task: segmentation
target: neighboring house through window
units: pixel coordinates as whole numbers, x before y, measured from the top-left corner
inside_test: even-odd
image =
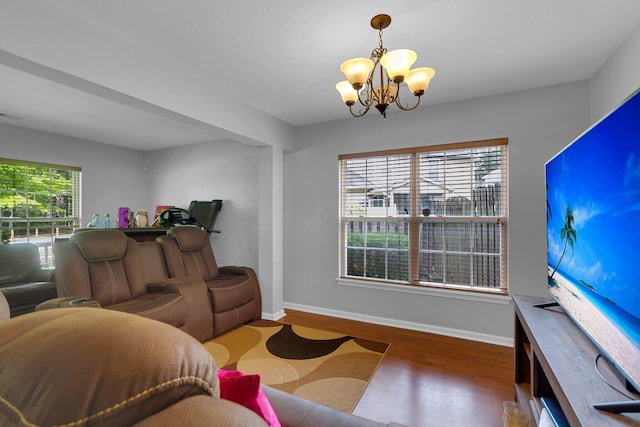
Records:
[[[53,262],[51,249],[56,237],[68,237],[80,223],[80,189],[81,169],[76,167],[47,164],[0,158],[0,226],[3,244],[30,242],[36,244],[40,249],[41,265],[53,267]]]
[[[497,293],[506,293],[507,221],[507,139],[491,140],[365,153],[340,155],[340,278],[378,281],[395,284]]]

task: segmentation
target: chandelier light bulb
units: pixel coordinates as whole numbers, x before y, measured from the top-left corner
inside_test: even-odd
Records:
[[[350,82],[346,80],[336,83],[336,88],[340,94],[342,98],[343,102],[344,102],[349,106],[354,105],[358,98],[358,94],[357,90],[355,90]]]
[[[405,83],[408,85],[410,92],[417,96],[422,96],[429,86],[430,81],[434,77],[435,73],[435,69],[428,67],[423,67],[410,70],[405,79]]]
[[[417,60],[417,55],[414,51],[407,49],[398,49],[390,51],[382,56],[380,62],[387,72],[389,78],[396,83],[401,83],[409,71],[411,66]]]
[[[341,64],[340,69],[354,89],[358,90],[362,88],[369,77],[369,74],[374,67],[374,62],[368,58],[355,58],[346,61]]]

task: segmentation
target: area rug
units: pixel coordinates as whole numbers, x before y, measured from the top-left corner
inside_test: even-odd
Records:
[[[346,412],[352,412],[365,390],[389,346],[388,344],[306,327],[294,326],[267,320],[260,320],[240,327],[228,333],[207,342],[203,344],[213,356],[219,368],[238,370],[248,374],[260,374],[262,383],[309,400]]]

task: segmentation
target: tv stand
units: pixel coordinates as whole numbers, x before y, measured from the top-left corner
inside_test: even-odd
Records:
[[[550,303],[551,299],[515,295],[513,299],[515,304],[515,398],[525,410],[529,411],[532,419],[537,421],[543,406],[541,398],[545,397],[557,402],[557,407],[570,426],[640,426],[640,414],[627,412],[615,413],[594,408],[594,405],[603,402],[616,402],[625,399],[605,383],[595,370],[593,362],[599,351],[587,336],[564,312],[560,307],[547,306],[544,310],[535,306]],[[607,377],[612,383],[619,380],[614,374],[609,371]],[[624,385],[619,381],[619,388],[624,390]]]

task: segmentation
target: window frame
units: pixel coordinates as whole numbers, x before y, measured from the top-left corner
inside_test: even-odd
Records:
[[[481,300],[504,303],[508,293],[508,139],[503,137],[495,139],[417,147],[345,154],[339,155],[339,262],[338,283],[353,286],[398,290],[413,293],[423,293],[465,299]],[[420,156],[425,153],[450,153],[494,147],[500,149],[499,168],[501,170],[499,204],[501,211],[493,215],[445,215],[423,216],[418,212],[423,195],[420,191]],[[492,279],[497,275],[498,287],[478,286],[472,281],[467,285],[448,283],[441,284],[419,280],[420,235],[423,223],[441,223],[453,222],[495,224],[491,236],[499,238],[499,250],[497,254],[499,272],[493,271]],[[346,201],[347,160],[411,155],[410,211],[408,215],[379,217],[349,215],[344,212]],[[370,221],[406,221],[409,228],[409,281],[381,279],[370,277],[349,275],[347,269],[347,226],[355,221],[363,221],[365,224]],[[428,178],[432,178],[434,171],[427,169]],[[470,167],[469,177],[473,174],[473,166]],[[469,255],[474,256],[472,250]]]
[[[80,167],[21,160],[0,157],[0,166],[12,166],[25,169],[22,178],[24,186],[17,188],[0,188],[0,197],[3,192],[14,194],[4,195],[8,198],[22,197],[24,203],[15,203],[11,206],[0,206],[0,227],[3,241],[8,240],[8,244],[17,243],[34,243],[39,247],[41,265],[45,267],[54,267],[53,254],[51,250],[56,238],[70,236],[74,229],[79,228],[81,221],[81,189],[82,171]],[[44,191],[29,188],[29,169],[49,170],[48,190]],[[53,186],[54,179],[53,170],[71,172],[70,187],[67,191],[57,191]],[[48,200],[48,215],[40,216],[32,215],[32,200],[44,200]],[[61,209],[68,214],[59,217],[55,211]],[[63,209],[57,202],[58,198],[62,198],[60,204],[69,204]],[[16,210],[24,209],[24,213],[16,216]],[[56,200],[55,210],[52,201]]]

